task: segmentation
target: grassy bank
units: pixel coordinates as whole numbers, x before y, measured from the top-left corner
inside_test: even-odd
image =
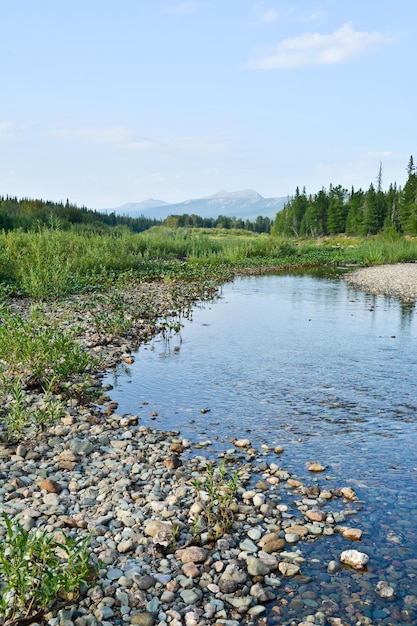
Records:
[[[4,294],[23,295],[35,299],[47,299],[104,288],[125,277],[146,280],[176,279],[185,280],[211,280],[223,282],[238,273],[265,271],[271,269],[292,269],[330,264],[354,263],[361,265],[414,261],[417,257],[417,241],[398,237],[380,236],[363,240],[346,238],[303,241],[291,240],[245,232],[234,234],[224,230],[167,229],[159,227],[140,234],[124,233],[119,236],[88,234],[44,228],[35,232],[14,231],[0,234],[0,283]]]

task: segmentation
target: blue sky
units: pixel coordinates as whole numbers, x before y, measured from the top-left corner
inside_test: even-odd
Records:
[[[0,78],[0,194],[59,201],[63,199],[98,210],[153,198],[173,202],[212,195],[221,189],[232,191],[253,188],[265,197],[292,195],[297,185],[312,193],[329,184],[367,188],[374,181],[382,161],[384,188],[393,182],[403,186],[410,154],[417,158],[415,49],[417,38],[417,3],[412,0],[184,0],[0,0]]]

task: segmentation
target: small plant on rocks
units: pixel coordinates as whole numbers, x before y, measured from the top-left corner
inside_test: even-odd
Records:
[[[211,465],[207,465],[206,476],[203,481],[195,480],[193,484],[199,494],[202,505],[202,510],[199,517],[194,520],[193,531],[194,535],[200,534],[206,531],[210,537],[217,539],[228,531],[232,526],[234,517],[231,506],[234,501],[239,481],[239,470],[234,471],[233,474],[228,474],[224,460],[218,467]]]
[[[74,601],[91,576],[92,569],[89,560],[88,545],[91,537],[75,539],[64,535],[63,542],[58,542],[46,532],[39,532],[36,528],[28,531],[19,523],[3,513],[6,531],[0,542],[0,614],[4,621],[0,621],[5,626],[9,626],[21,623],[42,622],[46,612],[63,606]]]

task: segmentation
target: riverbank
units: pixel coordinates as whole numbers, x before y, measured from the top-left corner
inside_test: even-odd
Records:
[[[242,624],[372,624],[366,613],[370,604],[352,602],[351,578],[359,588],[359,596],[388,600],[395,590],[384,581],[361,582],[356,569],[345,570],[339,560],[322,561],[320,574],[330,585],[324,601],[310,590],[315,541],[333,541],[342,551],[357,547],[362,532],[354,517],[363,506],[349,483],[326,483],[326,459],[319,459],[323,465],[307,465],[318,459],[306,459],[306,472],[312,480],[301,480],[280,466],[280,448],[253,448],[249,440],[236,441],[215,460],[217,468],[224,459],[229,474],[239,469],[240,477],[231,507],[233,526],[218,539],[201,523],[208,498],[195,482],[205,483],[208,475],[208,460],[177,432],[164,433],[141,425],[138,415],[119,415],[110,390],[102,389],[100,375],[95,375],[95,383],[101,395],[98,402],[85,404],[76,396],[66,399],[65,416],[42,436],[2,447],[2,480],[0,488],[0,509],[10,516],[18,515],[27,529],[41,528],[58,538],[63,531],[75,537],[91,535],[92,560],[98,565],[98,579],[85,596],[46,620],[50,626],[85,626],[127,624],[189,626],[215,624],[231,626]],[[188,307],[186,293],[173,295],[172,285],[145,284],[125,291],[118,291],[102,301],[97,293],[93,304],[83,297],[58,305],[41,305],[49,315],[61,316],[62,324],[77,329],[79,339],[92,354],[101,356],[106,367],[121,361],[128,365],[135,344],[152,336],[158,326],[169,333],[174,301]],[[137,328],[117,335],[105,314],[110,302],[123,305],[124,319],[146,304],[142,314],[134,319]],[[339,585],[344,574],[350,584]],[[346,606],[350,617],[346,622]]]
[[[417,300],[417,263],[404,263],[400,264],[373,266],[359,269],[345,275],[346,281],[352,286],[376,295],[384,295],[396,297],[403,301],[412,302]]]

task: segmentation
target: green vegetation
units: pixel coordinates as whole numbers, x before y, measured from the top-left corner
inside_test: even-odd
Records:
[[[330,186],[329,190],[322,189],[314,195],[307,196],[305,189],[300,193],[298,186],[294,196],[281,212],[277,213],[271,232],[272,234],[290,237],[318,237],[340,233],[357,236],[374,235],[383,231],[394,231],[404,234],[417,235],[417,175],[412,156],[407,167],[408,179],[403,189],[391,184],[387,192],[382,191],[382,165],[379,170],[376,189],[372,182],[367,191],[350,189],[350,191],[340,186]]]
[[[62,541],[55,540],[47,531],[41,532],[35,529],[28,531],[16,520],[11,520],[3,513],[3,518],[6,528],[0,546],[0,613],[4,619],[3,626],[31,617],[31,622],[43,622],[44,615],[48,610],[74,602],[92,574],[88,548],[90,537],[74,539],[62,533]]]
[[[212,538],[217,539],[226,533],[232,526],[234,517],[233,512],[233,505],[239,482],[239,470],[234,471],[231,475],[227,472],[224,460],[218,467],[210,464],[207,467],[205,479],[203,481],[195,480],[193,484],[199,495],[202,506],[201,513],[195,518],[194,525],[194,536],[201,535],[201,533],[207,533]]]
[[[3,322],[0,326],[0,357],[3,375],[8,379],[18,380],[29,384],[33,388],[49,388],[53,385],[54,381],[67,379],[70,375],[83,373],[93,362],[88,355],[74,339],[72,335],[58,328],[55,320],[49,320],[35,308],[31,308],[31,316],[29,320],[25,320],[18,314],[12,313],[4,306],[1,317]]]

